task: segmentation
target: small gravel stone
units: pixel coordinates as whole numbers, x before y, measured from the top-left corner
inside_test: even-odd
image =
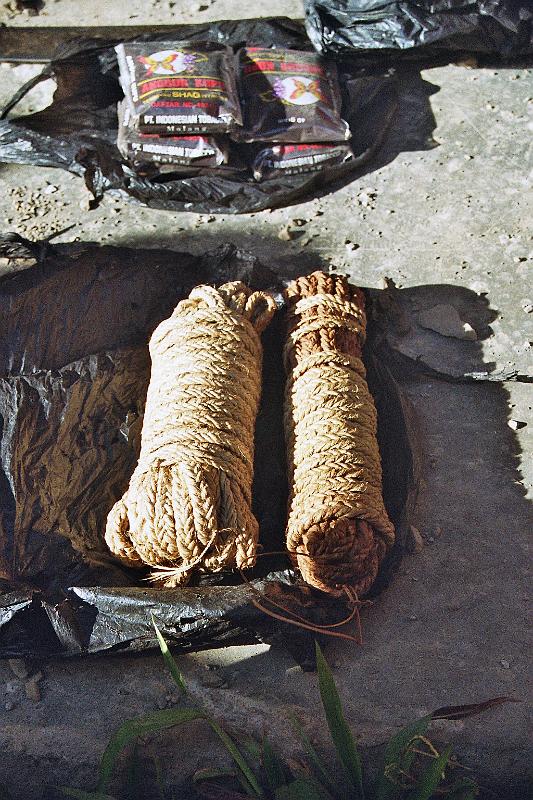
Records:
[[[35,676],[25,682],[25,689],[26,697],[36,703],[40,702],[41,698],[41,695],[37,680],[35,680]]]
[[[29,671],[23,659],[8,659],[8,663],[11,670],[16,676],[18,678],[22,680],[26,679],[29,675]]]
[[[283,241],[289,241],[295,238],[295,232],[291,229],[288,224],[281,228],[278,234],[278,238]]]
[[[424,540],[419,530],[415,526],[409,525],[408,532],[406,544],[407,550],[412,553],[416,553],[421,552],[424,546]]]
[[[510,428],[515,431],[524,428],[528,424],[524,421],[522,421],[514,419],[510,419],[507,423]]]
[[[348,239],[346,239],[345,242],[346,249],[349,251],[354,251],[360,248],[359,244]]]
[[[213,671],[208,672],[200,678],[202,685],[208,688],[227,688],[227,683],[223,676]]]
[[[290,677],[292,676],[303,672],[302,667],[299,665],[295,665],[285,670],[285,674]]]
[[[364,188],[357,196],[357,200],[359,204],[365,208],[374,209],[377,193],[374,189],[368,188]]]

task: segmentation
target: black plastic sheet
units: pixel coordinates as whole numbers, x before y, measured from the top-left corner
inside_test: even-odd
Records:
[[[0,657],[77,655],[105,651],[129,652],[157,646],[149,617],[153,613],[168,639],[183,652],[244,642],[281,641],[303,665],[311,663],[313,635],[269,618],[251,603],[255,592],[272,594],[316,622],[342,619],[347,612],[342,603],[299,585],[285,555],[262,556],[250,576],[252,587],[234,573],[203,577],[196,585],[170,590],[153,588],[141,575],[114,562],[102,539],[107,513],[127,486],[137,458],[150,367],[147,344],[151,332],[196,283],[243,279],[255,288],[279,287],[282,277],[261,266],[254,257],[227,244],[201,257],[179,252],[108,247],[32,244],[15,235],[0,238],[0,579]],[[264,335],[263,395],[256,430],[256,453],[253,497],[264,553],[283,549],[287,493],[282,418],[284,376],[281,357],[283,320],[280,313]],[[379,326],[373,322],[366,354],[369,382],[378,409],[380,446],[384,472],[384,495],[387,509],[400,535],[413,497],[415,468],[406,406],[381,353]],[[384,567],[375,592],[386,586],[401,555],[400,544]]]
[[[286,205],[323,190],[373,159],[393,119],[397,104],[396,79],[386,73],[365,74],[359,67],[347,65],[341,70],[340,79],[343,92],[342,115],[350,126],[355,159],[343,164],[332,165],[318,172],[282,177],[259,183],[253,180],[251,171],[235,175],[221,169],[178,179],[150,179],[141,177],[124,162],[115,144],[118,126],[116,104],[123,96],[119,83],[115,41],[92,40],[83,42],[69,42],[36,79],[32,80],[10,100],[0,118],[0,162],[20,163],[63,168],[83,176],[96,204],[107,190],[119,190],[150,207],[204,213],[242,213]],[[172,30],[177,40],[214,41],[236,48],[245,44],[264,47],[272,46],[312,50],[303,23],[283,18],[215,22],[202,25],[181,25]],[[57,84],[52,105],[42,111],[22,117],[7,119],[7,114],[15,108],[18,101],[39,81],[53,76]],[[168,30],[162,34],[139,36],[135,40],[169,39]]]
[[[306,26],[308,34],[316,49],[325,54],[346,55],[365,53],[374,57],[399,54],[411,57],[426,57],[455,51],[486,54],[510,59],[533,54],[533,5],[530,0],[401,0],[305,0]]]

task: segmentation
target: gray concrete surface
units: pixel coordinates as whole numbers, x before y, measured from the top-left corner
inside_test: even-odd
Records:
[[[35,239],[66,229],[56,241],[88,241],[203,251],[227,240],[247,248],[276,269],[327,264],[365,286],[380,287],[385,276],[407,289],[412,326],[407,334],[398,333],[398,347],[408,360],[420,358],[436,372],[425,379],[405,373],[402,382],[415,410],[422,443],[422,478],[415,521],[426,542],[421,553],[406,558],[392,585],[363,616],[365,642],[362,648],[335,643],[328,651],[352,727],[372,761],[379,745],[400,724],[441,705],[475,702],[496,695],[510,695],[521,700],[467,721],[435,725],[435,739],[453,741],[460,758],[498,798],[526,797],[528,759],[527,552],[533,481],[531,391],[533,332],[533,191],[533,70],[525,68],[470,69],[457,64],[427,70],[403,81],[401,112],[373,170],[332,193],[289,208],[242,217],[206,217],[149,210],[108,196],[99,208],[89,213],[83,181],[56,170],[0,165],[0,226]],[[0,664],[0,781],[8,785],[15,800],[38,799],[44,784],[90,787],[106,739],[123,719],[173,702],[175,696],[157,655],[42,664],[41,702],[30,701],[7,664]],[[315,676],[291,670],[294,662],[283,652],[260,645],[178,658],[193,690],[228,726],[258,735],[267,730],[289,756],[296,752],[287,719],[294,710],[318,741],[325,744]],[[39,17],[11,16],[4,3],[4,20],[11,25],[55,25],[141,23],[259,15],[266,9],[257,2],[242,5],[229,0],[193,4],[134,0],[126,5],[97,0],[89,2],[47,2]],[[203,728],[173,731],[146,744],[147,787],[150,781],[150,754],[160,754],[169,784],[218,757],[220,750]],[[441,303],[452,304],[477,333],[477,341],[452,352],[449,338],[425,331],[418,323],[420,311]],[[3,68],[0,97],[8,97],[34,67]],[[305,220],[303,237],[286,243],[277,233],[293,219]],[[468,372],[487,373],[487,378],[518,373],[519,380],[463,382],[452,378]],[[268,13],[302,16],[298,1],[269,3]],[[511,419],[528,424],[514,431]]]

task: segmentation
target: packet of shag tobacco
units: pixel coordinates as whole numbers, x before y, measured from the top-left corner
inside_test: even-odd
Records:
[[[326,143],[314,143],[312,144],[274,144],[268,147],[261,147],[256,154],[253,163],[253,170],[254,178],[259,181],[285,176],[317,171],[325,167],[346,163],[353,160],[354,156],[349,144],[345,143],[330,144]]]
[[[240,73],[239,77],[244,119],[244,127],[241,133],[243,141],[306,142],[343,141],[350,138],[349,125],[340,118],[341,100],[336,67],[313,52],[281,49],[246,48],[239,52]]]
[[[164,134],[230,132],[241,124],[241,115],[237,92],[233,53],[228,47],[211,42],[134,42],[119,44],[115,49],[118,56],[121,84],[140,133]]]
[[[199,135],[193,136],[160,136],[152,134],[142,134],[136,129],[133,116],[128,105],[123,102],[118,104],[118,114],[119,124],[117,146],[122,155],[136,168],[156,167],[159,172],[169,172],[191,168],[212,168],[228,163],[228,147],[220,138]]]

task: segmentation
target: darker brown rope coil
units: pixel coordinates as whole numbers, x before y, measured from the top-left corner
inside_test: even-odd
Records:
[[[288,312],[285,360],[288,375],[285,402],[285,420],[290,488],[287,546],[307,583],[326,592],[339,595],[348,591],[363,596],[375,580],[381,560],[394,540],[394,530],[383,505],[381,464],[377,440],[377,416],[373,400],[368,389],[361,351],[365,338],[366,322],[363,293],[342,277],[317,272],[290,283],[285,293]]]

